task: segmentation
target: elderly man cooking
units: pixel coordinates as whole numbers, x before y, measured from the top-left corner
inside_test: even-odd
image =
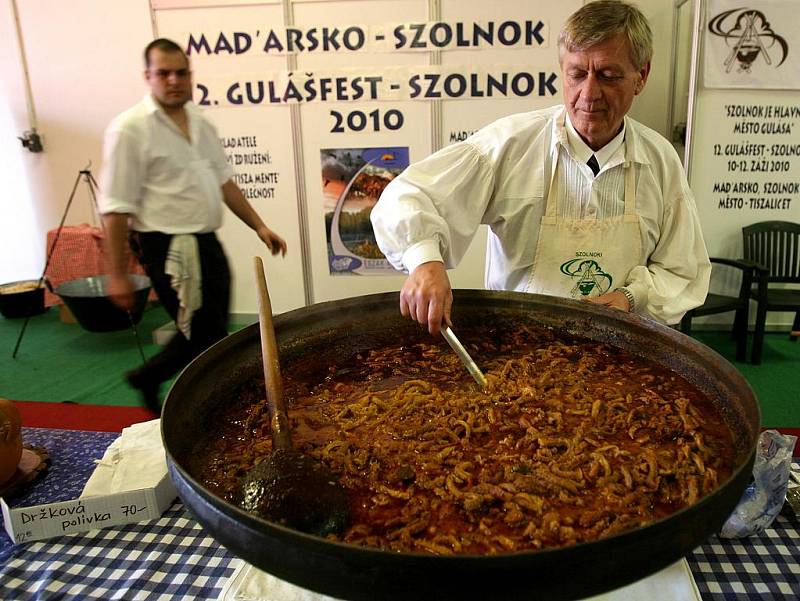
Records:
[[[693,197],[677,154],[665,138],[625,115],[647,81],[652,53],[652,33],[644,15],[634,6],[617,0],[602,0],[587,4],[570,16],[557,39],[565,104],[499,119],[460,143],[454,144],[409,167],[386,187],[371,216],[379,247],[396,268],[410,273],[400,293],[400,312],[425,325],[434,335],[451,316],[452,292],[446,269],[455,267],[463,256],[480,223],[490,226],[485,286],[490,289],[525,291],[583,299],[628,311],[635,311],[666,323],[677,323],[685,312],[705,301],[711,267],[701,232]]]

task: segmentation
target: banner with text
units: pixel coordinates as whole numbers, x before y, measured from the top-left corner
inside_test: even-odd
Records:
[[[406,165],[506,114],[546,107],[561,102],[561,85],[556,38],[563,21],[583,2],[574,0],[553,4],[520,3],[515,0],[440,0],[435,20],[431,3],[424,0],[348,0],[259,4],[220,1],[219,5],[191,7],[189,0],[178,8],[156,11],[159,34],[173,39],[186,50],[192,64],[195,100],[218,126],[239,182],[259,210],[275,213],[272,219],[281,226],[294,218],[294,228],[308,238],[302,248],[290,246],[293,281],[302,273],[314,302],[401,288],[402,275],[390,268],[374,242],[368,215],[383,186]],[[485,235],[477,238],[459,267],[450,273],[453,286],[471,288],[483,286]],[[334,163],[354,168],[336,179],[325,175]],[[230,231],[225,243],[242,246],[244,238]],[[233,267],[250,252],[235,250]],[[292,250],[306,252],[301,269]],[[289,210],[288,202],[298,203],[298,210]],[[250,281],[249,271],[236,281]]]
[[[549,30],[547,22],[537,19],[493,20],[478,22],[412,22],[392,24],[379,24],[313,25],[301,27],[276,27],[267,22],[239,29],[220,29],[216,23],[208,22],[209,29],[180,31],[175,40],[183,44],[188,55],[242,56],[255,54],[270,55],[329,53],[427,52],[437,50],[470,49],[482,50],[526,47],[531,48],[547,47],[549,43]]]
[[[800,222],[800,94],[793,92],[742,91],[734,98],[723,90],[703,90],[696,103],[695,134],[692,139],[692,164],[690,184],[696,198],[704,236],[710,255],[734,259],[742,257],[742,227],[758,222],[774,220]],[[714,271],[712,291],[736,296],[740,282],[738,272],[722,268]],[[771,323],[791,321],[791,317],[778,314],[769,314]]]

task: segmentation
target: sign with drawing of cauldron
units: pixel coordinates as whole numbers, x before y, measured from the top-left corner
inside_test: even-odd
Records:
[[[782,89],[800,89],[800,29],[796,22],[797,4],[795,0],[755,0],[751,2],[728,0],[711,0],[708,5],[705,33],[705,60],[704,83],[706,87],[725,88]]]

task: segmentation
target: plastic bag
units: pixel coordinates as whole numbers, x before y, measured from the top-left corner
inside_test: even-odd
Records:
[[[761,433],[753,468],[753,480],[745,490],[737,506],[723,526],[719,535],[722,538],[740,538],[761,532],[771,524],[782,508],[786,496],[791,468],[793,450],[797,436],[783,435],[774,430],[768,430]]]

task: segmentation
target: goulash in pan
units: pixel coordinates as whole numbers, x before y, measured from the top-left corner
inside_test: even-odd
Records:
[[[446,344],[426,334],[418,343],[381,348],[342,359],[338,366],[317,370],[319,377],[307,377],[312,370],[281,366],[296,448],[327,463],[350,493],[352,522],[340,541],[394,551],[446,554],[488,554],[557,547],[591,541],[650,523],[698,501],[730,476],[732,451],[731,435],[712,403],[690,383],[665,368],[607,344],[561,335],[537,326],[519,324],[510,331],[491,325],[470,329],[468,350],[489,379],[489,390],[481,392]],[[235,503],[239,479],[272,450],[263,382],[255,380],[239,391],[239,404],[227,408],[205,448],[200,448],[192,474],[215,494]]]

